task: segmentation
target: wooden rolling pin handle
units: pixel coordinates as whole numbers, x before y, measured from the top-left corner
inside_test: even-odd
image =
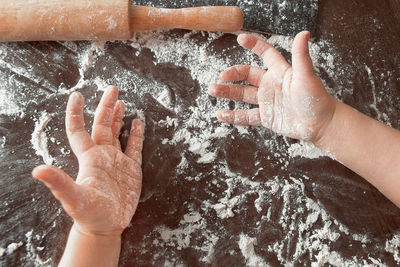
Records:
[[[158,8],[143,6],[131,6],[130,14],[131,26],[132,32],[162,29],[170,29],[175,28],[195,30],[232,32],[240,30],[243,25],[243,13],[240,8],[233,6],[214,6],[173,9]]]

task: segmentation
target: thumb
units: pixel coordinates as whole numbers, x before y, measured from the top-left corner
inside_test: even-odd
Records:
[[[68,214],[72,216],[81,210],[82,208],[84,196],[83,189],[77,184],[74,181],[71,177],[62,170],[54,166],[43,165],[35,168],[32,172],[32,176],[37,179],[41,181],[50,189],[52,193],[62,204],[64,209]]]
[[[301,73],[303,74],[312,73],[314,72],[313,68],[312,61],[309,54],[308,41],[310,36],[310,32],[306,31],[305,31],[298,33],[295,38],[292,49],[292,62],[293,72]]]

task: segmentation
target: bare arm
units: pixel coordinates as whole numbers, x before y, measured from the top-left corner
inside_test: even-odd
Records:
[[[295,38],[292,51],[292,66],[290,66],[278,51],[266,42],[253,36],[245,34],[239,35],[238,40],[239,44],[251,50],[262,58],[268,70],[264,70],[256,67],[242,65],[234,66],[221,73],[220,80],[224,82],[247,81],[250,85],[224,84],[215,84],[210,86],[209,93],[214,96],[244,101],[253,104],[259,104],[258,108],[247,110],[223,110],[216,113],[219,120],[240,125],[248,125],[263,126],[285,136],[312,142],[320,148],[329,151],[342,163],[365,178],[400,208],[400,141],[400,132],[366,116],[338,101],[328,94],[321,81],[314,71],[308,49],[309,32],[301,32]]]
[[[334,115],[323,136],[315,143],[319,148],[330,151],[335,156],[337,160],[363,177],[367,180],[400,208],[400,132],[361,113],[345,104],[337,102],[336,109]]]

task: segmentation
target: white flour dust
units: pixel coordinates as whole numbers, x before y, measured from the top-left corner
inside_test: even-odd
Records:
[[[239,243],[239,247],[241,251],[241,252],[246,260],[248,266],[267,266],[267,265],[263,259],[255,254],[254,247],[254,245],[257,245],[257,241],[255,238],[251,238],[245,234],[241,234],[240,236]]]
[[[160,233],[161,239],[168,243],[172,244],[176,242],[178,249],[187,248],[190,244],[191,237],[193,233],[198,231],[198,230],[206,228],[206,222],[197,211],[193,213],[184,215],[183,219],[181,220],[180,224],[182,228],[172,230],[167,228],[162,228],[158,229],[159,233]]]
[[[235,135],[239,138],[253,138],[252,128],[236,126],[234,127],[221,123],[215,126],[215,111],[228,108],[228,100],[219,100],[213,106],[206,91],[209,85],[218,81],[219,73],[234,64],[247,64],[263,67],[263,63],[249,51],[241,50],[229,55],[230,47],[219,53],[213,52],[213,43],[224,35],[217,33],[209,34],[206,41],[198,42],[193,37],[201,33],[192,31],[181,37],[170,36],[169,32],[149,32],[135,35],[131,41],[126,43],[136,49],[136,57],[149,50],[154,54],[154,65],[172,62],[176,66],[187,69],[200,86],[200,92],[196,99],[196,106],[189,107],[173,101],[166,85],[158,81],[145,78],[136,73],[122,71],[109,78],[97,77],[89,81],[86,75],[100,57],[105,55],[104,43],[94,42],[85,50],[78,52],[80,78],[76,85],[70,88],[58,88],[61,93],[68,94],[85,86],[97,86],[99,91],[108,84],[116,84],[122,92],[132,91],[132,83],[135,94],[142,98],[147,92],[164,107],[176,114],[185,114],[178,118],[167,117],[156,122],[161,127],[173,129],[173,135],[160,140],[163,146],[187,145],[187,151],[181,151],[181,160],[176,169],[177,179],[185,179],[189,181],[201,181],[206,174],[200,173],[194,177],[178,175],[190,168],[189,158],[195,158],[198,164],[214,164],[208,171],[221,176],[221,180],[216,179],[208,182],[215,184],[221,183],[225,186],[221,194],[206,200],[201,200],[201,208],[183,215],[177,227],[173,228],[163,225],[154,229],[153,242],[154,247],[171,248],[179,250],[191,248],[199,252],[202,262],[212,263],[217,244],[224,234],[222,230],[212,228],[207,218],[215,218],[220,222],[226,222],[237,217],[237,210],[245,205],[247,196],[257,196],[252,204],[256,214],[260,219],[254,229],[255,233],[263,231],[263,221],[279,224],[285,234],[271,244],[262,244],[252,235],[245,233],[235,236],[238,248],[248,266],[266,266],[265,262],[257,252],[256,248],[265,245],[268,251],[274,254],[280,263],[286,266],[293,265],[302,255],[309,255],[314,267],[329,264],[336,266],[350,266],[381,263],[379,259],[371,257],[367,259],[358,257],[345,258],[334,247],[339,238],[345,236],[357,242],[370,244],[370,238],[366,235],[353,235],[346,226],[335,220],[321,204],[307,196],[304,184],[308,177],[291,177],[284,181],[278,175],[255,181],[231,170],[226,161],[218,158],[218,148],[213,142],[227,140]],[[322,68],[330,80],[351,76],[353,71],[342,65],[333,45],[323,40],[310,44],[310,51],[317,74]],[[266,151],[273,151],[277,162],[282,163],[282,169],[287,168],[289,158],[301,157],[315,159],[331,155],[302,140],[287,147],[278,146],[274,138],[259,145]],[[35,122],[31,142],[33,148],[46,164],[50,164],[55,160],[48,151],[47,140],[52,130],[45,128],[51,117],[47,112],[41,111],[41,117]],[[24,114],[24,108],[2,89],[3,85],[0,78],[0,114]],[[386,242],[384,249],[400,264],[399,246],[400,238],[398,233]],[[293,38],[281,36],[273,36],[267,39],[270,43],[287,52],[291,49]],[[327,81],[322,80],[332,95],[340,99],[344,91],[352,91],[351,87],[337,85],[334,90],[329,88]],[[46,262],[38,257],[36,248],[26,246],[27,255],[40,265]],[[274,213],[273,199],[278,199],[282,207],[278,214]],[[250,108],[247,104],[235,102],[235,109]],[[33,77],[22,68],[19,72],[35,81],[39,77]],[[0,256],[8,253],[8,246],[0,249]],[[255,164],[256,172],[254,176],[265,167]],[[0,65],[9,66],[1,60],[3,54],[0,45]],[[30,242],[33,234],[28,231],[25,241]],[[288,256],[287,251],[294,242],[293,253]],[[154,253],[153,259],[164,257],[161,253]],[[127,102],[127,109],[132,108],[133,104]],[[17,241],[10,249],[20,245]]]
[[[17,242],[19,243],[11,243],[5,248],[0,248],[0,257],[4,255],[5,254],[9,255],[13,253],[16,250],[24,244],[21,242]]]
[[[393,235],[392,239],[387,241],[386,240],[385,250],[393,255],[394,260],[399,264],[400,264],[400,232],[396,233],[398,234]]]
[[[18,99],[10,92],[9,93],[8,88],[12,86],[13,79],[11,78],[15,75],[8,76],[5,72],[0,72],[0,114],[9,115],[7,116],[14,115],[18,115],[23,118],[24,114],[24,108],[23,103],[18,103]],[[0,43],[0,67],[7,67],[10,65],[2,59],[7,55],[7,51]]]
[[[45,248],[43,247],[35,247],[32,242],[33,238],[33,230],[29,230],[25,235],[25,239],[22,241],[17,242],[19,243],[11,243],[5,248],[0,247],[0,257],[3,257],[5,255],[10,255],[16,251],[18,249],[19,249],[24,245],[26,245],[24,249],[26,253],[25,257],[26,257],[29,262],[33,264],[33,266],[39,267],[43,267],[50,266],[51,261],[50,259],[43,261],[37,252],[42,250]],[[35,237],[38,238],[38,236]]]
[[[289,152],[290,157],[302,157],[306,158],[313,159],[321,157],[330,157],[334,159],[332,155],[329,153],[318,148],[313,144],[312,143],[301,140],[298,142],[290,145],[288,149],[288,154]]]
[[[21,108],[14,102],[12,98],[9,94],[5,89],[0,80],[0,114],[9,115],[11,115],[20,114],[20,118],[24,116],[22,108]]]
[[[35,123],[35,128],[32,134],[31,142],[32,146],[35,151],[37,155],[42,157],[45,164],[50,165],[52,164],[54,159],[53,158],[50,154],[48,150],[48,139],[45,130],[48,123],[51,119],[51,115],[45,112],[41,114],[41,116]]]
[[[280,218],[280,223],[287,234],[283,239],[269,246],[268,249],[276,254],[280,262],[290,265],[285,254],[286,246],[292,242],[292,237],[298,238],[292,262],[296,262],[297,258],[306,253],[314,256],[312,265],[319,266],[329,263],[335,266],[365,264],[369,261],[354,257],[350,259],[343,258],[339,252],[331,250],[331,246],[336,242],[341,235],[349,235],[348,229],[332,217],[317,203],[305,195],[303,180],[292,178],[292,184],[282,184],[277,177],[264,183],[252,182],[246,178],[231,172],[227,166],[220,163],[214,168],[230,178],[224,180],[228,187],[217,202],[203,201],[202,209],[205,214],[215,212],[219,219],[226,220],[235,216],[234,209],[241,206],[244,200],[242,196],[233,193],[238,186],[249,186],[248,193],[255,193],[259,196],[254,203],[255,209],[261,214],[265,212],[263,208],[263,201],[267,201],[273,196],[283,199],[284,206]],[[189,116],[179,121],[169,118],[159,121],[159,125],[167,125],[175,129],[175,133],[172,139],[163,139],[162,143],[166,145],[174,145],[181,142],[188,144],[190,152],[199,156],[198,163],[207,163],[216,161],[216,148],[210,145],[212,140],[220,138],[229,138],[233,130],[222,123],[214,132],[211,126],[213,115],[218,109],[226,108],[226,101],[219,101],[216,106],[210,106],[207,93],[208,85],[217,81],[219,73],[236,62],[239,57],[241,63],[262,66],[261,62],[248,51],[241,52],[237,57],[224,57],[210,53],[208,43],[199,44],[189,38],[169,38],[165,36],[156,34],[145,34],[136,36],[132,45],[138,49],[149,48],[155,55],[157,64],[173,61],[175,65],[187,67],[194,78],[198,80],[202,88],[201,93],[197,100],[197,107],[190,107]],[[161,230],[160,235],[163,242],[157,241],[158,245],[175,246],[179,248],[193,247],[196,243],[192,237],[194,231],[203,231],[203,237],[208,230],[199,220],[196,224],[189,226],[185,224],[175,229]],[[334,49],[328,42],[323,41],[310,44],[310,51],[317,73],[320,68],[324,69],[326,75],[333,79],[338,76],[338,67],[340,60],[335,55]],[[289,157],[303,157],[313,159],[333,156],[328,153],[320,150],[310,143],[301,141],[289,146],[288,151]],[[238,239],[238,245],[249,266],[265,265],[260,257],[255,253],[254,248],[257,244],[256,240],[245,235],[240,235]],[[173,106],[163,86],[159,86],[156,90],[155,97],[162,105],[178,113],[188,107]],[[290,51],[293,40],[287,37],[279,36],[273,36],[267,41],[285,50]],[[352,88],[339,87],[334,90],[330,89],[323,81],[329,90],[335,97],[340,98],[343,92]],[[177,171],[190,167],[184,153]],[[290,196],[294,191],[298,196],[296,203],[289,203]],[[239,134],[245,135],[250,134],[245,127],[237,127]],[[271,207],[262,218],[266,220],[271,220]],[[304,213],[308,214],[303,221],[298,221],[297,216]],[[187,177],[184,179],[200,181],[201,175],[194,177]],[[343,68],[341,75],[351,75],[352,72]],[[202,131],[194,131],[188,130],[196,126],[200,127]],[[237,104],[235,108],[247,108],[246,104]],[[322,227],[317,224],[318,220],[324,221]],[[262,185],[273,189],[268,191],[264,190]],[[362,240],[368,240],[367,235],[361,235]],[[210,38],[212,43],[213,38],[219,39],[218,35]],[[380,260],[369,258],[371,262]],[[189,33],[187,37],[195,33]]]

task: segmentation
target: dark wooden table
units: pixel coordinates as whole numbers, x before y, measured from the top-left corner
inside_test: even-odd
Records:
[[[222,125],[214,119],[198,117],[199,125],[185,125],[192,115],[189,106],[200,108],[195,100],[204,97],[205,87],[191,74],[190,70],[173,62],[157,63],[157,56],[151,49],[134,47],[130,43],[114,42],[105,44],[104,50],[83,73],[86,83],[78,88],[87,98],[87,125],[91,124],[93,112],[101,94],[96,88],[94,80],[98,77],[122,87],[121,97],[128,105],[127,129],[134,109],[144,109],[147,120],[143,165],[144,182],[141,202],[129,228],[124,232],[120,266],[189,265],[238,266],[262,262],[277,266],[286,264],[305,265],[318,261],[327,264],[370,264],[378,262],[392,266],[399,264],[400,210],[360,177],[334,160],[324,157],[313,159],[289,156],[287,150],[295,141],[277,136],[265,129],[251,128],[243,135],[236,127],[224,126],[231,131],[229,135],[210,139],[210,146],[216,150],[216,160],[204,164],[198,162],[199,157],[189,151],[190,145],[183,140],[170,144],[163,139],[172,140],[177,130],[186,129],[198,137],[209,128],[213,132]],[[1,248],[0,265],[11,266],[56,265],[61,255],[72,222],[44,186],[30,178],[30,171],[35,166],[44,163],[42,157],[36,155],[30,140],[37,120],[44,111],[53,116],[46,128],[49,150],[56,163],[72,175],[77,173],[77,162],[69,152],[63,124],[68,88],[74,87],[81,79],[79,58],[92,45],[88,42],[61,43],[55,42],[0,44],[0,55],[0,96],[11,100],[24,114],[0,114],[0,216]],[[323,64],[316,68],[325,83],[341,100],[368,115],[400,130],[400,3],[396,1],[350,0],[320,1],[316,39],[317,44],[329,43],[335,48],[335,65]],[[190,35],[197,48],[207,43],[206,52],[220,53],[227,58],[240,50],[235,44],[235,36],[228,34],[213,39],[207,33]],[[173,106],[188,107],[181,112],[176,112],[161,105],[146,84],[168,87]],[[225,197],[230,200],[232,215],[223,216],[214,205]],[[162,35],[173,40],[185,38],[187,31],[173,31]],[[159,123],[168,117],[176,119],[176,126]],[[224,103],[208,97],[210,108]],[[184,154],[188,164],[186,168],[178,168]],[[127,79],[117,79],[121,73],[128,73]],[[231,108],[238,108],[237,104],[225,102]],[[241,63],[240,58],[233,58],[232,62]],[[281,47],[285,57],[290,55]],[[143,84],[136,84],[139,77]]]

